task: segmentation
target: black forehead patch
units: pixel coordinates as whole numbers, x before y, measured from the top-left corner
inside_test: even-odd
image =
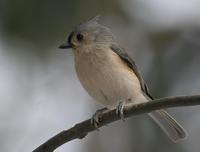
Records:
[[[71,40],[74,33],[75,32],[71,32],[68,38],[68,44],[71,44]]]

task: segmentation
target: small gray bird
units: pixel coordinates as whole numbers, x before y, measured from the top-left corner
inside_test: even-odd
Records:
[[[92,97],[103,105],[109,110],[114,109],[118,106],[117,110],[120,114],[121,117],[123,117],[123,105],[131,103],[137,104],[151,101],[153,98],[148,91],[147,87],[142,78],[134,62],[124,50],[116,41],[113,35],[110,30],[106,27],[98,23],[99,16],[97,16],[76,26],[69,36],[68,41],[59,47],[59,48],[63,49],[72,48],[74,54],[75,60],[75,66],[78,77],[82,85],[86,90],[89,94]],[[187,134],[183,128],[177,123],[175,119],[170,116],[165,110],[156,110],[148,115],[156,122],[172,141],[177,142],[186,138]],[[97,117],[99,112],[96,112],[94,119]]]

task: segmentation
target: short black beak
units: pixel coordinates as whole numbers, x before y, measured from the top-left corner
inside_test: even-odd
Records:
[[[72,45],[67,43],[65,43],[61,45],[58,47],[61,49],[67,49],[72,48]]]

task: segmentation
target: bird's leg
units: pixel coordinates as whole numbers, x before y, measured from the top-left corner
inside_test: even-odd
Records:
[[[91,124],[95,126],[94,127],[98,130],[98,126],[102,115],[104,113],[109,110],[106,108],[104,108],[102,109],[97,110],[93,116],[92,116],[91,120]]]
[[[131,99],[127,99],[127,100],[120,102],[119,103],[116,109],[116,114],[123,120],[121,121],[125,121],[124,114],[124,106],[129,102],[130,102]]]
[[[123,111],[125,103],[126,102],[119,102],[119,103],[116,109],[116,113],[124,122],[125,120],[124,115],[124,111]]]

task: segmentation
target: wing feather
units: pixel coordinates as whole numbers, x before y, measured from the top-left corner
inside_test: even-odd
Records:
[[[141,86],[141,90],[151,99],[153,99],[153,98],[149,92],[147,85],[145,84],[143,79],[133,59],[131,59],[131,57],[123,50],[125,49],[123,49],[117,45],[112,45],[110,48],[118,55],[119,55],[120,58],[126,63],[129,68],[131,68],[137,77],[139,81]]]

